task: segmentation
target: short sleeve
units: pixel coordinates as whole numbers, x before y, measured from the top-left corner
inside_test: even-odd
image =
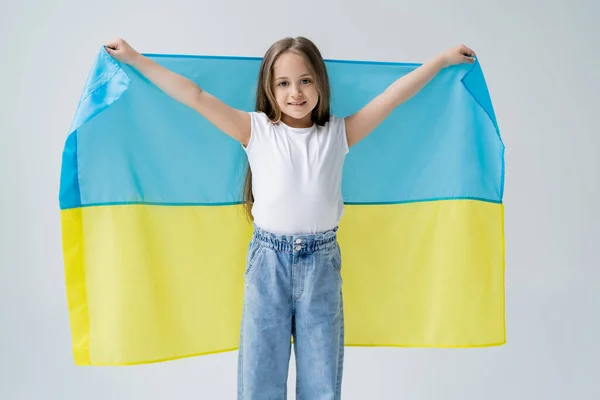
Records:
[[[247,154],[256,146],[255,142],[260,142],[261,138],[264,136],[268,129],[268,125],[270,122],[268,118],[265,113],[259,112],[249,112],[251,123],[250,138],[247,146],[242,145],[242,147]]]
[[[341,126],[340,131],[341,131],[344,154],[348,154],[349,152],[349,148],[347,135],[346,128],[346,119],[344,118],[340,118],[340,124]]]
[[[337,116],[332,116],[330,119],[331,133],[338,139],[337,141],[342,150],[344,155],[349,154],[349,149],[346,130],[346,123],[345,118],[335,117]]]

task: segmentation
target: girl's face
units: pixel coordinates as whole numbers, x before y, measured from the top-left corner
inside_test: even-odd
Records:
[[[272,85],[274,93],[278,106],[282,113],[282,122],[292,127],[309,127],[313,124],[311,114],[318,102],[319,98],[317,90],[314,83],[314,77],[310,74],[302,57],[292,52],[286,52],[280,56],[274,64]]]

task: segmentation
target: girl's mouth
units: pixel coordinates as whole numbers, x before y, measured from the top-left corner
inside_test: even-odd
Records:
[[[288,105],[290,105],[294,107],[299,107],[303,106],[306,102],[307,101],[301,101],[303,102],[298,102],[288,103]]]

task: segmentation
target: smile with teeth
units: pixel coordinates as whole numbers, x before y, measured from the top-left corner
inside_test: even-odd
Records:
[[[303,101],[301,102],[296,102],[288,103],[289,105],[296,106],[296,107],[304,105],[306,102],[307,101]]]

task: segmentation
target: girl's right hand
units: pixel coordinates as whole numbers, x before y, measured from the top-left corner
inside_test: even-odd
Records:
[[[132,65],[136,59],[141,54],[131,47],[125,40],[119,38],[114,40],[110,41],[104,45],[107,53],[117,60],[123,62],[127,64]]]

